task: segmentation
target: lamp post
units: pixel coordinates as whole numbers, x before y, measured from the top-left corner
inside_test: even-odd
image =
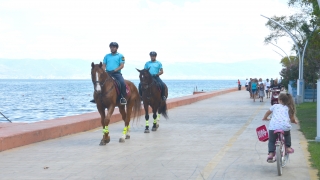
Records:
[[[278,46],[270,42],[270,44],[274,45],[275,46],[280,49],[283,53],[285,53],[287,57],[289,62],[291,62],[290,57],[289,58],[288,54],[286,54],[284,50]]]
[[[317,84],[317,138],[316,136],[315,141],[320,142],[320,114],[319,116],[320,110],[320,105],[318,104],[320,101],[320,79],[318,79]],[[320,0],[318,0],[318,5],[320,10]]]
[[[298,45],[297,44],[296,40],[291,32],[288,30],[281,24],[274,20],[263,15],[260,15],[265,18],[266,18],[280,26],[281,28],[287,32],[293,41],[295,45],[295,47],[298,53],[299,61],[299,77],[297,83],[297,102],[298,104],[304,101],[304,88],[303,71],[303,56],[302,58],[301,53]]]

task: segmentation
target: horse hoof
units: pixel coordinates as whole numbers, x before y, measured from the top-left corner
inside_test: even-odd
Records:
[[[103,140],[102,139],[99,145],[100,146],[105,146],[107,143]]]
[[[130,139],[130,135],[126,135],[126,138],[124,139]]]
[[[120,143],[124,143],[125,141],[125,139],[121,138],[119,140]]]
[[[157,129],[158,128],[154,127],[153,126],[152,131],[156,131]]]
[[[144,133],[150,133],[150,130],[145,130]]]

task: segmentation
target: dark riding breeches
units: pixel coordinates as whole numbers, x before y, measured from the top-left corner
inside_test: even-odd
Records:
[[[108,75],[110,75],[114,78],[119,81],[121,87],[120,91],[123,97],[126,97],[126,87],[123,76],[122,75],[120,72],[116,72],[114,73]]]

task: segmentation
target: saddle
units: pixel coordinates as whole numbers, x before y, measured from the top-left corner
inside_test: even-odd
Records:
[[[112,77],[113,81],[117,94],[117,96],[120,96],[121,94],[121,86],[120,82]],[[131,92],[130,87],[129,88],[128,84],[125,83],[126,89],[127,97],[129,97]]]

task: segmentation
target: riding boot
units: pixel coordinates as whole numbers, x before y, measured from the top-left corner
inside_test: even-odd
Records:
[[[94,99],[93,99],[89,101],[92,103],[96,103]]]
[[[163,94],[165,94],[164,90],[165,92],[164,87],[164,86],[161,82],[161,96],[163,101],[166,101],[166,96]]]
[[[123,90],[123,88],[121,92],[120,90],[121,94],[121,96],[120,103],[122,105],[126,105],[127,104],[127,100],[125,99],[126,95],[126,89]]]

